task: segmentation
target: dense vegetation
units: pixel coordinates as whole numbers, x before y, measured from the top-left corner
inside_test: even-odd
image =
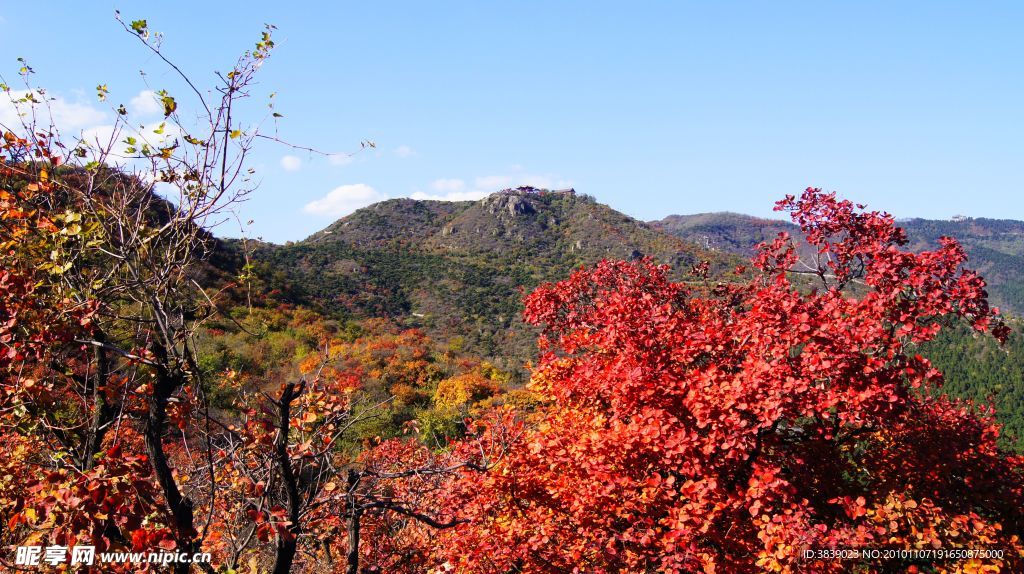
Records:
[[[25,549],[163,552],[179,558],[169,563],[100,562],[81,571],[195,573],[436,573],[659,572],[1022,571],[1024,565],[1024,458],[1010,448],[1020,444],[1021,335],[1011,333],[957,240],[943,237],[926,248],[912,243],[892,218],[812,188],[777,203],[799,227],[802,247],[783,236],[763,243],[744,267],[734,255],[695,246],[569,191],[507,189],[476,203],[390,201],[361,210],[303,242],[282,246],[218,240],[207,230],[253,191],[245,156],[260,136],[257,126],[240,123],[238,101],[252,96],[255,75],[275,47],[269,25],[254,46],[184,116],[172,94],[158,91],[164,119],[157,127],[137,126],[120,105],[110,144],[68,141],[31,113],[20,131],[4,129],[0,143],[0,546],[0,565],[11,571],[40,565]],[[889,558],[828,559],[813,550],[883,548],[904,551]],[[160,39],[139,19],[123,28],[163,63]],[[935,549],[995,550],[992,554],[936,561]],[[1009,416],[1003,435],[987,399]],[[15,100],[35,111],[44,90]],[[985,247],[999,251],[1009,239],[992,239]]]
[[[922,346],[920,353],[932,360],[936,368],[943,372],[945,381],[940,391],[951,396],[968,399],[982,405],[992,405],[995,409],[995,416],[1003,426],[1002,444],[1024,454],[1024,339],[1019,322],[1013,322],[1014,331],[1003,345],[986,337],[979,337],[961,327],[954,327],[940,333],[935,340]]]
[[[878,560],[797,560],[794,548],[885,546],[905,548],[954,545],[960,536],[1017,545],[1022,496],[1019,460],[999,454],[990,422],[959,404],[913,392],[933,385],[938,375],[925,358],[906,352],[939,332],[935,320],[957,318],[979,332],[991,331],[999,341],[1007,334],[985,302],[982,283],[975,273],[958,269],[965,256],[955,241],[916,255],[900,249],[907,239],[889,217],[856,211],[853,204],[809,188],[803,196],[779,202],[801,225],[813,245],[824,246],[834,256],[821,289],[808,292],[788,280],[798,257],[787,240],[766,245],[753,260],[758,273],[752,281],[719,286],[710,296],[700,296],[685,284],[667,280],[666,269],[646,262],[605,262],[528,296],[526,318],[543,326],[543,355],[530,386],[546,400],[521,443],[514,443],[495,478],[473,477],[469,521],[443,539],[454,546],[449,559],[465,571],[593,571],[597,572],[822,571],[876,570]],[[970,571],[982,566],[1020,568],[1017,549],[1006,563],[963,560],[950,569]],[[916,569],[933,561],[911,557],[881,563],[889,570]],[[860,281],[872,286],[872,292],[852,298],[843,290]]]
[[[945,376],[942,392],[957,397],[995,405],[997,418],[1004,426],[1002,443],[1024,453],[1024,337],[1014,333],[1002,346],[989,338],[976,336],[964,329],[954,328],[942,332],[934,341],[922,346],[921,353],[932,360]],[[993,302],[1012,317],[1024,312],[1024,222],[978,218],[958,218],[948,221],[913,219],[899,222],[905,228],[912,249],[920,251],[934,247],[944,235],[954,237],[964,244],[970,266],[979,270],[990,285],[989,290]],[[773,240],[781,231],[799,237],[799,227],[786,221],[765,219],[730,213],[711,213],[685,216],[674,215],[651,224],[656,228],[711,249],[743,255],[753,254],[758,243]],[[1024,327],[1018,319],[1014,319],[1015,333]],[[804,257],[811,255],[805,244],[799,248]]]
[[[251,257],[259,275],[271,277],[274,288],[289,294],[293,301],[314,307],[335,318],[390,317],[406,326],[420,328],[441,342],[459,337],[467,348],[521,377],[523,363],[534,357],[534,332],[521,320],[522,294],[543,282],[563,278],[573,269],[607,258],[635,259],[646,255],[683,273],[700,261],[709,261],[715,276],[726,276],[741,260],[734,256],[708,251],[654,230],[583,195],[525,188],[499,192],[481,201],[456,203],[394,199],[356,211],[305,241],[282,246],[264,244],[257,247]]]

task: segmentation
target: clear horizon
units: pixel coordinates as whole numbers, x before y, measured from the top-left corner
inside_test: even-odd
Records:
[[[145,18],[152,29],[166,33],[165,52],[203,84],[252,44],[265,22],[277,25],[278,49],[262,73],[260,89],[275,93],[282,138],[327,151],[350,152],[369,139],[378,147],[335,161],[271,144],[262,145],[252,160],[262,183],[242,215],[255,221],[248,235],[279,243],[305,238],[358,207],[394,197],[469,199],[514,186],[569,187],[643,221],[671,215],[726,211],[779,219],[771,206],[784,195],[816,185],[901,218],[948,219],[955,215],[1024,220],[1024,173],[1021,169],[1024,84],[1019,62],[1024,8],[1015,3],[905,3],[743,5],[590,3],[490,5],[462,2],[439,6],[401,2],[340,4],[322,8],[254,2],[241,12],[231,6],[191,3],[120,6],[126,20]],[[35,68],[34,82],[55,97],[68,129],[89,132],[109,122],[109,103],[125,103],[141,114],[154,113],[142,90],[166,88],[181,93],[172,75],[121,30],[113,18],[114,4],[94,3],[71,10],[48,9],[46,41],[39,41],[39,6],[10,3],[0,18],[0,32],[5,38],[0,74],[14,86],[21,55]],[[95,85],[109,84],[111,102],[97,103]],[[137,75],[146,68],[148,87]],[[0,121],[11,116],[0,106]]]

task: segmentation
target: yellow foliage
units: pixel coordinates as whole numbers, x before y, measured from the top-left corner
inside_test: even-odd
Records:
[[[302,374],[308,374],[313,372],[320,366],[322,359],[317,353],[310,353],[300,362],[299,369]]]
[[[435,405],[443,409],[453,409],[470,405],[495,395],[500,392],[500,385],[488,377],[476,372],[472,372],[444,379],[439,383],[434,396]]]

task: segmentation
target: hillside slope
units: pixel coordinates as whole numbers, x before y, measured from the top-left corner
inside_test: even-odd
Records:
[[[336,317],[387,316],[411,327],[423,327],[433,338],[468,349],[516,370],[534,354],[535,335],[520,319],[522,292],[542,282],[564,278],[574,269],[606,258],[625,259],[648,256],[683,273],[700,260],[709,260],[712,274],[725,275],[742,261],[733,254],[706,250],[575,193],[521,188],[498,192],[476,202],[446,202],[403,199],[388,200],[356,211],[303,241],[285,246],[263,244],[254,253],[255,264],[278,279],[276,288],[289,292],[302,303],[311,304]]]

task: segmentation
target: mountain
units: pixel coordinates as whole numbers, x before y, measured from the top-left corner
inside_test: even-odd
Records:
[[[990,297],[994,304],[1016,315],[1024,315],[1024,221],[958,217],[952,220],[907,219],[898,222],[905,229],[912,249],[919,250],[934,248],[941,236],[950,236],[959,240],[968,253],[970,266],[980,272],[989,284]],[[666,232],[711,250],[749,257],[758,243],[774,238],[782,230],[798,237],[800,229],[789,222],[724,212],[689,215],[672,215],[650,224],[652,228]]]
[[[753,253],[755,245],[774,238],[781,232],[795,234],[800,230],[795,224],[780,220],[755,218],[751,216],[728,212],[718,212],[687,215],[670,215],[659,221],[650,222],[651,226],[657,229],[695,243],[707,249],[732,253],[747,257]]]
[[[469,349],[508,369],[518,370],[535,352],[535,333],[520,320],[522,294],[542,282],[563,279],[574,269],[606,258],[625,259],[649,256],[659,263],[669,264],[680,276],[701,260],[709,260],[712,274],[726,275],[742,260],[727,252],[704,249],[614,210],[572,190],[550,191],[524,187],[504,190],[477,201],[451,202],[392,199],[358,210],[303,241],[286,245],[260,244],[252,256],[259,276],[272,277],[273,288],[304,304],[311,305],[336,318],[386,316],[405,325],[424,329],[432,338]]]

